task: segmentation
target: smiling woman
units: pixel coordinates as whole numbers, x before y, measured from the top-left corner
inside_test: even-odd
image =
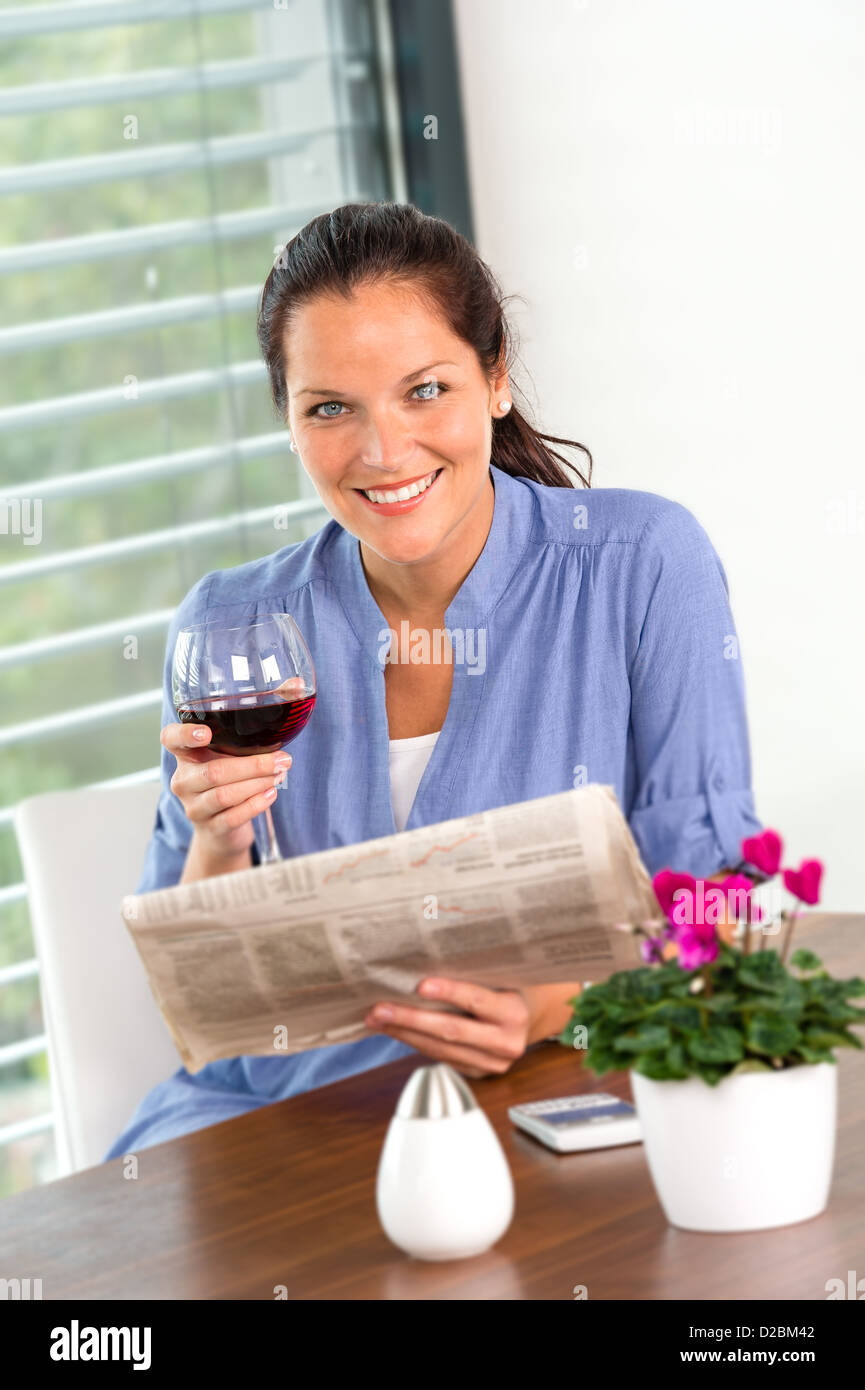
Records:
[[[578,445],[537,431],[515,404],[510,341],[499,286],[472,246],[447,224],[402,204],[351,204],[313,220],[283,249],[264,286],[257,327],[276,409],[331,519],[315,536],[248,564],[204,575],[181,603],[168,634],[163,732],[163,793],[139,891],[228,872],[253,864],[252,820],[277,779],[282,788],[271,810],[284,856],[289,857],[396,833],[396,813],[406,829],[558,792],[589,780],[613,786],[647,866],[707,876],[738,866],[741,841],[762,828],[754,812],[741,660],[727,660],[734,626],[723,567],[704,529],[684,506],[649,491],[574,487],[549,443]],[[147,1096],[109,1158],[407,1055],[447,1061],[471,1077],[501,1074],[534,1043],[564,1028],[578,981],[503,990],[438,977],[418,981],[418,1004],[382,999],[360,1040],[285,1057],[241,1057],[174,1075]],[[171,719],[170,656],[177,630],[214,614],[238,624],[281,609],[291,612],[310,645],[318,677],[317,717],[297,742],[289,772],[240,757],[218,760]],[[391,634],[411,632],[411,655],[396,657]],[[461,1013],[423,1009],[425,996],[451,1001]],[[499,902],[495,929],[507,933],[508,903]],[[464,657],[483,650],[483,666]],[[437,926],[443,946],[452,927]]]

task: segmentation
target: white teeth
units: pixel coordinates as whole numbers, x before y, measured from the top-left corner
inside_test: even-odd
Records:
[[[395,491],[364,490],[364,494],[367,498],[376,503],[391,503],[407,499],[418,495],[427,489],[435,479],[438,470],[435,470],[422,480],[403,487]]]

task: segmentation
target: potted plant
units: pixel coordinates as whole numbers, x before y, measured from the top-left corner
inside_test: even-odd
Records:
[[[863,979],[835,980],[810,950],[798,949],[787,960],[798,909],[766,915],[751,892],[777,878],[783,845],[777,832],[770,830],[741,843],[746,868],[716,884],[664,869],[652,880],[661,915],[649,922],[621,926],[640,935],[643,967],[617,973],[571,1000],[573,1016],[558,1038],[564,1045],[586,1049],[585,1065],[597,1074],[628,1068],[651,1175],[668,1221],[683,1229],[716,1232],[768,1229],[810,1219],[827,1206],[834,1157],[837,1090],[836,1047],[863,1047],[850,1027],[865,1024],[865,1012],[848,1001],[865,993]],[[782,869],[784,887],[802,904],[817,904],[823,867],[819,860],[805,860],[798,869]],[[780,935],[779,949],[761,939]]]

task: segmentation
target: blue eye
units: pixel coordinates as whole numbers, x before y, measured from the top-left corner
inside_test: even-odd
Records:
[[[417,391],[426,389],[431,387],[436,389],[437,394],[444,394],[449,388],[442,383],[437,381],[432,381],[423,383],[414,389]],[[436,396],[430,396],[422,398],[428,400],[436,399]]]
[[[413,393],[419,391],[433,389],[435,394],[420,398],[424,400],[434,400],[447,392],[450,388],[436,380],[422,383],[418,386],[412,389]],[[305,414],[319,418],[335,419],[340,418],[339,414],[331,413],[320,416],[319,412],[330,406],[334,406],[341,412],[343,408],[342,403],[335,401],[326,401],[310,407]]]

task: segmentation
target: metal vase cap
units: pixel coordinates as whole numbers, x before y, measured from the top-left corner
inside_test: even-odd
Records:
[[[457,1117],[478,1108],[477,1102],[465,1079],[445,1062],[417,1068],[409,1078],[399,1098],[395,1113],[401,1119],[441,1119]]]

